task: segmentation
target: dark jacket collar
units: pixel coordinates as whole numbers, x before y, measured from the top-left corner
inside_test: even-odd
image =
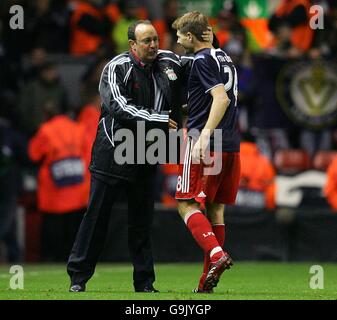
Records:
[[[145,65],[140,59],[136,53],[131,50],[130,49],[129,54],[131,59],[133,63],[137,65],[138,67],[143,68],[145,67]]]
[[[148,72],[152,70],[152,64],[144,64],[137,55],[136,53],[131,50],[129,51],[129,55],[131,59],[131,60],[137,67],[146,72]]]

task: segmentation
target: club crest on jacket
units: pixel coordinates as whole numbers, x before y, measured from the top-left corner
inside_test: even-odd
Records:
[[[165,68],[164,72],[166,73],[169,79],[169,80],[174,81],[177,79],[177,76],[172,68],[168,67],[166,68]]]

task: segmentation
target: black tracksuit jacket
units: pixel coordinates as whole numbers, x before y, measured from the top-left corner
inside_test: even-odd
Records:
[[[90,170],[94,175],[106,178],[113,177],[133,181],[137,176],[137,170],[144,170],[143,164],[120,164],[116,162],[115,154],[116,148],[124,141],[116,141],[115,137],[116,131],[123,128],[131,130],[134,134],[135,148],[137,143],[136,133],[137,122],[142,121],[146,129],[159,128],[168,133],[168,121],[169,117],[181,125],[181,106],[186,102],[184,94],[187,81],[186,77],[189,73],[191,58],[186,57],[180,58],[170,51],[159,50],[156,58],[151,67],[143,66],[131,52],[126,52],[113,58],[103,69],[99,86],[99,90],[102,102],[100,119],[94,144],[92,150]]]

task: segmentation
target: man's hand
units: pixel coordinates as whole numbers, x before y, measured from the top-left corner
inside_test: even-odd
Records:
[[[181,106],[182,113],[185,117],[185,114],[187,117],[188,113],[188,108],[187,104],[185,104]]]
[[[200,160],[205,160],[206,154],[206,150],[209,143],[210,138],[210,134],[208,133],[202,132],[200,136],[197,141],[193,147],[192,154],[192,163],[200,163]]]
[[[172,129],[177,130],[177,126],[178,127],[176,122],[174,120],[170,119],[169,120],[169,124],[168,122],[169,126],[169,129]]]
[[[203,31],[202,37],[205,42],[208,42],[213,43],[213,35],[212,28],[210,27],[206,28],[208,29],[207,31]]]
[[[176,122],[170,118],[169,119],[169,124],[168,122],[169,128],[170,129],[177,130],[177,126],[178,127]],[[173,110],[169,110],[169,115],[172,111]]]

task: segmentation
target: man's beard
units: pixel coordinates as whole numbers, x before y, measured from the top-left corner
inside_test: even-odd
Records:
[[[151,55],[151,58],[149,58],[147,57],[142,60],[142,62],[146,63],[144,64],[149,64],[153,63],[153,62],[156,58],[158,54],[158,52],[155,53]]]

